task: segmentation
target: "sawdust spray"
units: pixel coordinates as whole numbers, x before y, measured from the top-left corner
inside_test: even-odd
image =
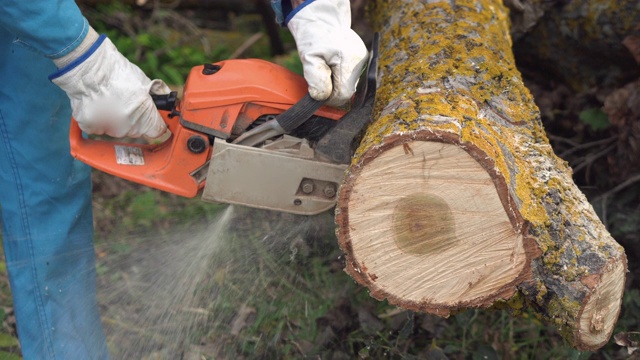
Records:
[[[179,233],[161,235],[147,234],[144,240],[135,243],[129,252],[114,262],[103,264],[111,269],[105,275],[100,277],[98,296],[102,312],[102,319],[108,341],[108,345],[114,359],[143,359],[148,358],[169,359],[181,352],[191,332],[200,321],[206,320],[206,310],[198,308],[199,289],[213,254],[222,242],[229,223],[233,216],[233,207],[229,206],[218,215],[211,224],[202,228],[183,230]]]
[[[252,310],[245,306],[249,299],[259,297],[264,290],[259,284],[270,283],[288,269],[295,257],[307,251],[304,240],[322,233],[325,237],[333,232],[332,216],[328,212],[321,217],[307,217],[229,206],[212,223],[204,227],[162,236],[149,235],[116,261],[105,260],[102,265],[112,269],[99,276],[99,302],[101,306],[103,324],[113,359],[187,359],[226,358],[224,348],[235,339],[233,335],[241,329]],[[241,280],[233,282],[236,288],[221,296],[222,286],[232,276]],[[263,251],[267,251],[272,260],[265,260]]]

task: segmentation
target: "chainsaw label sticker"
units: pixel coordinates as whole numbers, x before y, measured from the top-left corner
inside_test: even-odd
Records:
[[[126,165],[133,165],[137,166],[144,165],[144,157],[141,148],[128,146],[115,145],[116,159],[117,164]]]

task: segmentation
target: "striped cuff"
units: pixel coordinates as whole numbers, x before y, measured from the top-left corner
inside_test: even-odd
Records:
[[[88,58],[97,50],[107,37],[104,35],[100,35],[96,41],[83,53],[69,62],[63,67],[49,76],[49,80],[53,80],[62,76],[69,72],[81,64]]]
[[[76,59],[80,57],[87,52],[98,39],[100,35],[91,27],[89,27],[87,34],[80,44],[74,49],[65,55],[59,58],[53,60],[54,64],[60,69],[61,69],[68,65]]]

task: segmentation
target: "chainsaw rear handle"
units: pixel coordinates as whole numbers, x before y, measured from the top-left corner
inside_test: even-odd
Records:
[[[71,155],[75,158],[95,168],[110,174],[157,189],[186,197],[195,197],[204,185],[203,177],[199,176],[201,168],[206,164],[211,152],[211,146],[207,137],[183,127],[180,123],[178,116],[172,116],[167,107],[160,104],[162,108],[167,109],[159,112],[171,132],[170,138],[160,144],[138,144],[100,139],[95,139],[84,136],[75,119],[71,119],[70,134]],[[170,100],[167,94],[162,99],[166,105]]]

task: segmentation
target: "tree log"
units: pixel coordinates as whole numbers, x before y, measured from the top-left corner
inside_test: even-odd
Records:
[[[545,71],[555,79],[561,79],[577,91],[583,91],[595,86],[618,87],[638,78],[640,74],[640,10],[637,0],[610,1],[606,0],[573,0],[548,8],[533,30],[515,43],[514,50],[518,64],[539,69],[544,66]]]
[[[544,15],[546,11],[556,5],[560,0],[504,0],[504,4],[508,7],[509,11],[511,24],[510,27],[512,38],[516,41],[533,28]]]
[[[597,349],[608,341],[620,311],[626,269],[625,251],[609,234],[582,193],[573,182],[571,168],[553,153],[530,93],[523,84],[513,58],[507,12],[500,0],[379,1],[371,3],[372,24],[381,34],[379,85],[373,119],[353,158],[340,190],[336,212],[337,234],[346,258],[346,271],[360,283],[368,287],[372,296],[410,310],[427,312],[443,316],[465,308],[484,308],[505,300],[516,309],[528,304],[543,318],[557,326],[568,341],[578,349]]]

